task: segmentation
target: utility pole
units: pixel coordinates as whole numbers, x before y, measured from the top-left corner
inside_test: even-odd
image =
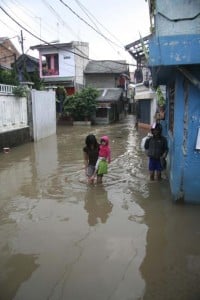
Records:
[[[24,40],[23,36],[23,32],[21,29],[21,37],[20,41],[22,54],[24,54],[24,42],[23,44]]]

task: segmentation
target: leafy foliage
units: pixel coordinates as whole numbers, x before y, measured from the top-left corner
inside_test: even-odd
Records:
[[[18,85],[19,83],[17,77],[17,75],[15,69],[9,70],[4,70],[0,69],[0,82],[1,84],[14,85]]]
[[[23,86],[17,86],[13,88],[13,94],[17,97],[26,97],[27,93],[27,88]]]
[[[42,89],[44,84],[42,79],[40,79],[39,72],[36,68],[33,72],[28,72],[27,69],[26,63],[24,60],[23,65],[23,75],[25,80],[29,82],[33,82],[34,83],[33,88],[37,90],[41,90]]]
[[[59,102],[64,102],[67,96],[67,93],[65,88],[61,86],[58,86],[56,90],[56,101]]]
[[[74,95],[68,96],[64,103],[64,113],[73,117],[75,119],[73,120],[77,120],[81,121],[86,119],[85,118],[91,119],[96,110],[97,104],[96,98],[97,98],[99,94],[97,90],[93,88],[90,87],[82,89],[80,92],[75,93]]]
[[[158,101],[158,105],[163,106],[165,103],[165,99],[161,90],[160,86],[158,86],[156,90],[157,97]]]

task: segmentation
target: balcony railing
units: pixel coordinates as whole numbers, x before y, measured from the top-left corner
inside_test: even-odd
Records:
[[[13,94],[13,88],[16,87],[12,85],[0,84],[0,94]]]

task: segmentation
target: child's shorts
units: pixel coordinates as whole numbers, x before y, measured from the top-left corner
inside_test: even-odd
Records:
[[[161,164],[160,159],[155,159],[150,157],[149,160],[149,171],[162,171],[162,167]]]
[[[88,165],[86,174],[87,174],[88,177],[90,177],[94,174],[95,170],[95,166],[91,165]]]

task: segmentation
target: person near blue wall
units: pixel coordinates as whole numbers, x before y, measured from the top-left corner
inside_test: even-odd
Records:
[[[168,145],[167,140],[162,134],[162,127],[160,123],[156,123],[152,125],[151,129],[152,137],[146,139],[144,147],[147,152],[147,154],[149,158],[149,170],[150,180],[154,180],[155,179],[155,175],[157,176],[157,180],[161,180],[162,178],[161,174],[162,172],[166,167],[166,160],[165,160],[168,153]]]

